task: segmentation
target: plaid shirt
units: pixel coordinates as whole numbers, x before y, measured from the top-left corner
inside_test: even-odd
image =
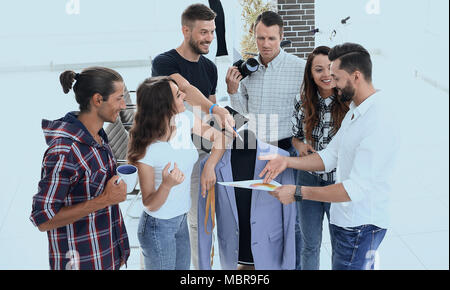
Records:
[[[335,134],[332,129],[333,127],[333,122],[331,112],[334,96],[324,99],[318,94],[320,110],[319,111],[319,122],[312,132],[313,144],[309,144],[317,151],[325,149],[332,139]],[[292,117],[292,123],[293,125],[292,130],[293,136],[303,142],[306,141],[305,135],[304,120],[305,118],[300,95],[299,93],[296,97],[295,107]],[[310,172],[314,175],[319,176],[323,181],[335,182],[336,170],[335,168],[333,171],[328,173],[322,172]]]
[[[116,164],[103,129],[99,133],[103,139],[102,146],[96,142],[74,113],[68,113],[64,118],[54,121],[42,120],[42,126],[46,140],[49,146],[44,156],[38,192],[33,198],[32,214],[30,218],[34,225],[38,226],[53,218],[61,208],[81,203],[93,199],[102,193],[108,180],[115,174]],[[123,219],[118,205],[114,205],[92,213],[71,224],[48,231],[50,269],[119,269],[121,265],[127,261],[130,252],[127,234]]]
[[[291,121],[291,111],[294,105],[295,96],[300,92],[306,61],[296,56],[290,54],[281,49],[279,55],[274,58],[267,67],[260,65],[258,70],[241,81],[239,91],[235,94],[230,95],[231,106],[237,111],[249,117],[249,128],[256,133],[259,140],[268,142],[272,142],[292,137],[291,132],[292,128]]]

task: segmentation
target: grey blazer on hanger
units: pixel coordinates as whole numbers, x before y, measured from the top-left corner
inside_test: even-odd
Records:
[[[277,199],[270,195],[267,191],[253,190],[251,204],[251,247],[254,260],[255,269],[265,270],[278,269],[295,269],[295,231],[296,209],[295,202],[285,206]],[[237,269],[239,249],[239,227],[234,188],[216,184],[215,188],[216,212],[216,223],[221,267],[224,271]],[[206,208],[206,198],[201,197],[201,191],[199,191],[198,208],[198,239],[199,269],[210,269],[210,259],[212,236],[206,233],[204,223]],[[215,169],[217,182],[226,181],[233,181],[232,169],[230,160],[231,156],[231,150],[227,150]],[[256,156],[275,153],[286,156],[290,156],[287,152],[274,146],[265,143],[258,140]],[[274,180],[281,184],[295,184],[292,169],[287,169]],[[258,176],[268,161],[260,161],[256,157],[254,179],[262,179]],[[209,215],[207,225],[208,232],[211,232],[212,221]],[[201,161],[201,171],[207,159]]]

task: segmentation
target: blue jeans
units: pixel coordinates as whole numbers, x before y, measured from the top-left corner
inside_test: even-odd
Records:
[[[302,242],[300,249],[300,266],[302,270],[319,270],[320,264],[320,251],[322,239],[323,221],[324,215],[326,214],[329,222],[330,218],[330,203],[307,200],[297,201],[297,214],[299,218],[299,225]],[[316,176],[308,172],[299,170],[297,177],[297,183],[298,185],[319,187],[333,184],[333,182],[327,182]],[[331,240],[333,237],[330,231]]]
[[[190,266],[190,244],[189,233],[187,223],[187,213],[170,219],[161,219],[155,218],[143,212],[140,219],[138,229],[138,237],[144,258],[145,270],[189,270]]]
[[[386,230],[373,225],[365,225],[349,228],[344,228],[331,224],[330,229],[334,236],[332,260],[332,270],[373,270],[374,268],[377,250],[383,239],[386,233]]]

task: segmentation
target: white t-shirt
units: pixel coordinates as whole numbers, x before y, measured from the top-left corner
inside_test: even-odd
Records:
[[[171,161],[171,166],[168,171],[173,169],[175,161],[185,176],[184,181],[180,184],[172,187],[165,203],[156,211],[151,211],[144,207],[145,212],[153,217],[161,219],[170,219],[186,213],[190,210],[191,203],[190,192],[190,183],[193,167],[198,158],[197,150],[191,140],[191,132],[194,122],[194,115],[190,111],[185,111],[175,116],[176,135],[168,142],[164,142],[158,141],[148,146],[144,157],[139,161],[154,168],[155,178],[155,189],[158,189],[162,181],[162,172],[165,166]]]

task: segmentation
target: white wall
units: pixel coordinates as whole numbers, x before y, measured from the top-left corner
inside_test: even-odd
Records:
[[[31,71],[38,72],[51,70],[53,65],[70,65],[63,68],[73,68],[72,64],[138,61],[148,61],[160,53],[176,47],[182,43],[181,22],[181,14],[188,5],[195,3],[209,4],[207,0],[135,0],[131,1],[85,0],[50,0],[42,1],[23,0],[19,1],[0,1],[0,42],[2,46],[2,53],[0,57],[0,73]],[[226,36],[227,46],[230,57],[223,57],[217,61],[219,76],[217,95],[219,101],[227,100],[225,77],[227,69],[232,64],[234,46],[238,52],[242,33],[241,7],[238,0],[224,0],[222,4],[226,17]],[[149,68],[142,75],[119,69],[131,88],[147,77],[151,74]],[[214,61],[217,45],[214,39],[207,57]],[[71,5],[79,2],[79,6]],[[62,70],[59,66],[57,70]]]
[[[358,42],[368,48],[373,55],[374,67],[374,82],[377,87],[391,92],[394,107],[398,108],[409,151],[404,151],[405,165],[418,165],[435,174],[424,182],[439,191],[448,190],[448,63],[449,59],[448,16],[449,1],[445,0],[354,0],[338,1],[316,0],[316,26],[323,32],[316,35],[316,45],[326,44],[332,46],[345,41]],[[6,81],[9,76],[1,72],[2,68],[39,65],[101,61],[114,61],[147,59],[179,45],[183,39],[180,30],[180,14],[190,4],[198,2],[207,4],[208,0],[135,0],[131,1],[79,0],[80,6],[79,14],[67,14],[66,3],[76,0],[42,0],[0,1],[0,42],[2,49],[0,56],[0,82]],[[237,0],[222,0],[226,15],[228,52],[232,54],[234,45],[238,47],[242,33],[240,4]],[[225,95],[224,74],[232,59],[228,59],[219,65],[219,99]],[[132,87],[151,73],[147,71],[131,74],[124,71],[124,78],[131,77]],[[58,83],[52,80],[32,89],[41,94],[51,88],[59,91]],[[379,14],[368,14],[366,5],[371,1],[380,1]],[[348,26],[340,25],[340,19],[351,16]],[[21,83],[8,82],[1,87],[20,87]],[[332,29],[337,31],[336,37],[330,41],[329,37]],[[436,178],[445,181],[438,185],[430,181]],[[411,187],[424,189],[423,182],[417,187],[413,181]],[[412,159],[407,152],[416,154]],[[24,95],[22,99],[30,98]]]
[[[449,95],[448,91],[449,67],[449,2],[445,0],[378,0],[352,0],[338,1],[316,0],[316,27],[323,32],[316,35],[316,46],[323,45],[333,46],[345,42],[359,42],[371,52],[374,66],[374,84],[377,88],[389,92],[392,99],[392,106],[397,110],[401,129],[402,147],[397,176],[397,195],[393,198],[406,199],[437,194],[444,199],[448,210],[449,172],[448,160],[449,144]],[[366,8],[367,3],[380,3],[378,13],[369,14]],[[351,17],[348,25],[344,26],[339,21],[347,16]],[[337,32],[336,37],[330,40],[330,34],[334,28]]]
[[[316,0],[316,27],[324,32],[316,35],[316,45],[333,45],[345,42],[357,42],[369,49],[374,56],[390,66],[390,72],[394,71],[398,74],[415,75],[416,70],[421,75],[433,80],[439,85],[439,89],[448,92],[448,80],[449,74],[447,65],[449,60],[448,49],[449,18],[448,14],[449,2],[445,0],[397,0],[393,1],[381,0],[354,0],[338,1]],[[340,20],[348,16],[352,16],[347,25],[341,25]],[[336,37],[331,40],[329,39],[332,29],[337,31]],[[372,3],[379,3],[379,10],[373,8]],[[377,64],[373,68],[378,69]]]
[[[96,0],[79,0],[79,14],[69,14],[76,10],[66,10],[66,4],[78,0],[50,0],[42,1],[23,0],[19,1],[0,1],[0,42],[2,46],[2,53],[0,57],[0,68],[22,66],[46,65],[52,62],[56,64],[101,61],[117,61],[147,59],[179,45],[182,41],[181,26],[181,14],[188,5],[195,3],[202,3],[208,5],[208,0],[168,0],[164,1],[146,0],[120,1]],[[238,1],[227,0],[222,2],[227,17],[227,37],[230,53],[234,42],[235,31],[239,31],[240,11]]]

